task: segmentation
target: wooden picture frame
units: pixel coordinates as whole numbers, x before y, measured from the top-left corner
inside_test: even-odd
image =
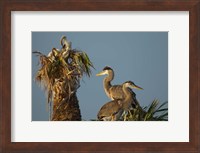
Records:
[[[196,153],[200,152],[200,104],[200,98],[199,94],[200,78],[199,76],[200,72],[200,8],[200,0],[164,0],[160,1],[152,0],[135,0],[131,1],[127,0],[120,1],[104,0],[66,0],[62,1],[44,0],[37,1],[37,0],[26,1],[22,0],[2,0],[0,3],[0,33],[0,73],[0,93],[1,97],[0,102],[0,152],[5,153],[7,152],[12,153],[18,152],[19,153],[25,153],[32,152],[39,153],[76,152],[131,152],[185,152]],[[100,143],[96,142],[80,142],[76,143],[72,142],[31,142],[11,142],[11,11],[189,11],[189,84],[189,142],[114,142],[109,143],[105,142]]]

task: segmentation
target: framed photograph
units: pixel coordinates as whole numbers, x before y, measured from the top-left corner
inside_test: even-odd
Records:
[[[169,0],[157,1],[70,1],[55,2],[51,1],[36,1],[26,2],[20,1],[1,1],[1,45],[0,52],[1,72],[0,81],[2,97],[0,111],[1,132],[0,146],[1,152],[53,152],[163,152],[199,152],[199,96],[198,92],[199,86],[199,36],[200,0],[188,1]]]
[[[33,52],[32,61],[32,121],[46,121],[50,120],[55,121],[102,121],[106,120],[121,121],[168,121],[168,111],[167,107],[168,95],[168,31],[147,32],[127,31],[82,31],[76,32],[72,31],[68,32],[41,32],[32,32],[32,50],[40,50]],[[52,89],[49,90],[50,96],[49,100],[59,101],[46,103],[45,93],[42,93],[40,88],[35,80],[41,81],[41,77],[46,78],[40,72],[45,70],[46,65],[42,68],[38,67],[39,56],[42,60],[43,56],[50,61],[47,65],[57,65],[52,72],[56,75],[51,75],[47,78],[56,77],[56,81],[52,81]],[[133,84],[133,89],[126,99],[133,99],[130,108],[130,112],[120,116],[122,109],[128,109],[129,100],[119,100],[121,95],[123,85],[119,85],[123,82]],[[68,54],[64,54],[66,51],[60,43],[65,40],[70,41],[71,38],[71,49],[67,50]],[[58,67],[66,63],[69,65],[66,68],[67,74],[64,79]],[[82,79],[74,85],[69,88],[68,83],[74,79],[79,79],[81,75]],[[79,99],[75,109],[72,104],[65,102],[73,99]],[[64,56],[65,62],[57,64],[59,54]],[[58,49],[52,52],[52,48],[45,46],[51,46],[52,42],[58,42],[54,43]],[[73,65],[78,65],[78,70],[75,75],[75,70],[68,71]],[[72,90],[77,91],[75,98],[75,94],[68,94],[67,90]],[[107,98],[107,94],[110,98],[110,95],[114,96],[114,100]],[[78,113],[70,115],[71,109]],[[128,104],[122,106],[117,104],[121,102]],[[75,58],[82,56],[80,62]],[[62,115],[62,107],[70,110],[63,111]],[[55,91],[55,93],[51,98],[51,91]],[[87,59],[85,60],[85,54],[87,54]],[[153,109],[157,106],[160,109]],[[119,82],[117,86],[114,82]],[[113,109],[109,109],[111,104]],[[49,109],[46,111],[47,104]],[[55,51],[55,57],[52,55]],[[144,109],[145,105],[149,107]],[[146,112],[152,112],[153,115]],[[110,115],[113,114],[113,120]],[[83,71],[89,69],[91,71]],[[60,94],[56,94],[57,90]],[[67,43],[63,46],[67,46],[68,42]],[[86,65],[88,68],[84,69]],[[53,72],[58,71],[57,74]],[[66,66],[62,66],[61,69]],[[58,79],[58,73],[60,76]]]

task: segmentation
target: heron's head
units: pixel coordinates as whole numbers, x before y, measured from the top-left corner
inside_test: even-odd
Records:
[[[104,68],[100,73],[96,74],[96,76],[107,75],[111,72],[113,72],[112,68],[111,68],[107,66],[105,67]]]
[[[125,85],[127,87],[134,88],[139,90],[143,90],[144,89],[134,84],[135,83],[131,81],[127,81],[124,83],[122,84]]]
[[[62,46],[67,45],[65,44],[69,41],[67,41],[67,37],[66,36],[62,36],[60,40],[60,42]]]

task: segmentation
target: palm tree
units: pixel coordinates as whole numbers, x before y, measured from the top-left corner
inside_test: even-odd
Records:
[[[90,77],[91,73],[91,68],[95,68],[94,67],[88,56],[85,52],[71,48],[71,41],[70,43],[64,35],[60,42],[62,47],[61,50],[54,48],[52,50],[47,56],[37,51],[32,52],[38,56],[39,56],[39,61],[41,66],[36,75],[36,79],[44,88],[47,93],[47,103],[49,107],[49,120],[56,121],[62,121],[66,120],[71,121],[77,121],[81,120],[81,114],[79,106],[79,102],[76,94],[77,90],[80,86],[80,79],[85,75]],[[53,114],[51,108],[53,103]]]
[[[127,119],[129,121],[167,121],[168,119],[168,109],[166,105],[169,103],[167,101],[163,103],[159,106],[159,101],[155,99],[150,105],[142,108],[139,104],[139,102],[136,106],[136,108],[135,108],[129,112]]]

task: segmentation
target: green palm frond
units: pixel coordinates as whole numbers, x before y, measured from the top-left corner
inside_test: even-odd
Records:
[[[69,56],[72,60],[71,64],[75,67],[77,67],[78,73],[80,73],[82,75],[84,74],[90,77],[91,75],[91,68],[95,68],[94,67],[92,63],[86,53],[82,51],[72,50],[72,51]]]
[[[149,107],[145,116],[145,119],[143,119],[147,121],[154,120],[159,120],[159,121],[163,120],[163,121],[168,119],[168,108],[163,108],[164,106],[168,104],[168,102],[167,101],[162,104],[159,106],[157,105],[159,105],[159,101],[158,100],[154,100]]]
[[[131,121],[167,121],[168,119],[168,110],[167,106],[168,102],[167,101],[163,103],[159,106],[159,102],[156,98],[149,106],[146,106],[142,108],[139,104],[132,110],[131,109],[129,113],[128,114],[128,120]]]
[[[153,115],[155,112],[159,102],[157,101],[159,100],[154,100],[150,105],[144,118],[144,122],[145,121],[149,120],[153,118]]]

